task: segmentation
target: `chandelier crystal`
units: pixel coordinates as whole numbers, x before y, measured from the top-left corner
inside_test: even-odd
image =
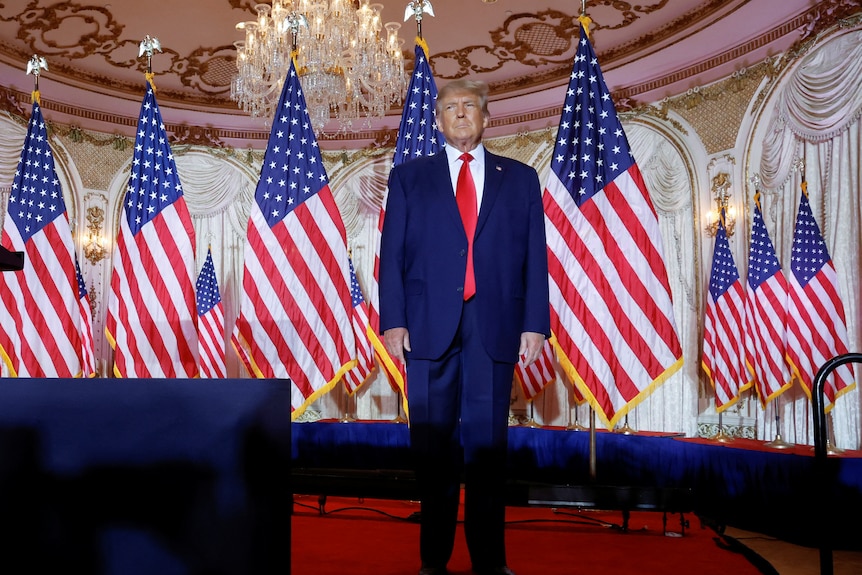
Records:
[[[338,121],[339,131],[355,131],[369,126],[372,116],[382,117],[392,105],[399,104],[406,86],[402,48],[403,40],[398,37],[399,23],[392,22],[381,25],[382,4],[369,4],[369,0],[273,0],[272,4],[257,4],[257,20],[237,23],[237,29],[245,32],[245,39],[235,42],[237,73],[231,85],[231,99],[253,117],[263,118],[267,123],[271,122],[290,64],[291,52],[296,49],[296,64],[312,124],[319,135],[332,116]]]

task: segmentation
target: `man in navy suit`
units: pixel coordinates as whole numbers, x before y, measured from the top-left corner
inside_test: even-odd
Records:
[[[515,364],[520,358],[527,365],[537,360],[550,329],[547,256],[541,191],[536,170],[520,162],[490,153],[482,144],[482,135],[489,122],[486,83],[458,79],[441,88],[436,103],[436,121],[446,140],[445,153],[406,162],[392,169],[381,243],[379,282],[381,328],[388,353],[406,364],[411,441],[421,498],[420,575],[444,575],[454,546],[462,473],[464,484],[464,529],[473,569],[477,575],[513,575],[506,563],[504,539],[506,461],[509,405]]]

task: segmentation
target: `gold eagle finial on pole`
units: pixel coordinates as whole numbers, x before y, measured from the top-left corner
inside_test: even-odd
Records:
[[[422,26],[423,13],[427,14],[431,16],[435,16],[430,0],[411,0],[407,5],[405,10],[404,21],[407,21],[412,15],[417,23],[417,34],[418,38],[422,39],[422,33],[421,24]]]
[[[26,74],[28,75],[32,73],[34,76],[34,88],[31,94],[31,101],[40,104],[39,79],[42,70],[48,71],[48,66],[44,57],[34,54],[27,63],[26,70]]]
[[[147,59],[147,67],[145,75],[147,81],[152,87],[155,92],[156,89],[154,82],[154,75],[152,71],[152,57],[155,51],[162,52],[162,49],[158,38],[153,37],[146,35],[139,45],[139,58],[146,55]]]

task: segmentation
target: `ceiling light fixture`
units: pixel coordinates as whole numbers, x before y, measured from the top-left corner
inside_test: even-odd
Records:
[[[245,39],[234,43],[237,50],[237,73],[231,84],[231,99],[253,117],[263,118],[267,123],[271,122],[290,64],[291,53],[296,49],[296,65],[315,132],[320,135],[332,116],[338,121],[338,131],[355,131],[369,127],[371,117],[383,117],[392,105],[399,104],[406,85],[402,49],[403,41],[398,37],[399,23],[392,22],[381,25],[382,4],[369,4],[369,0],[273,0],[272,4],[257,4],[257,20],[237,23],[237,29],[245,32]]]

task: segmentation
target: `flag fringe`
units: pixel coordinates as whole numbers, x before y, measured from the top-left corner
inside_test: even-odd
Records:
[[[0,344],[0,359],[2,359],[6,366],[9,371],[11,377],[18,377],[17,373],[13,366],[11,359],[7,354],[3,346]]]
[[[785,358],[792,371],[793,376],[800,382],[800,386],[805,394],[809,401],[812,401],[812,391],[808,386],[804,384],[799,368],[789,355],[786,355]],[[824,413],[828,414],[833,408],[835,404],[840,397],[853,390],[856,389],[856,382],[852,382],[842,389],[836,390],[834,400],[824,402]]]
[[[668,367],[648,385],[609,418],[600,404],[574,366],[557,341],[553,338],[552,342],[557,352],[558,362],[566,374],[583,395],[586,401],[609,431],[613,430],[620,419],[629,413],[650,395],[655,389],[661,385],[681,368],[684,362],[684,357],[680,358]]]
[[[429,57],[429,48],[426,41],[421,37],[417,36],[414,42],[422,48],[426,58],[426,61]]]
[[[377,357],[388,377],[391,377],[390,382],[395,384],[401,396],[402,405],[405,415],[409,422],[409,411],[404,379],[399,370],[389,355],[384,345],[372,328],[368,325],[367,333],[374,348],[377,353]],[[396,380],[393,383],[392,379]]]
[[[341,380],[344,375],[356,366],[357,360],[353,359],[344,364],[336,373],[332,379],[305,399],[301,405],[292,411],[291,416],[291,422],[295,421],[305,412],[309,405],[322,396],[330,392]]]

